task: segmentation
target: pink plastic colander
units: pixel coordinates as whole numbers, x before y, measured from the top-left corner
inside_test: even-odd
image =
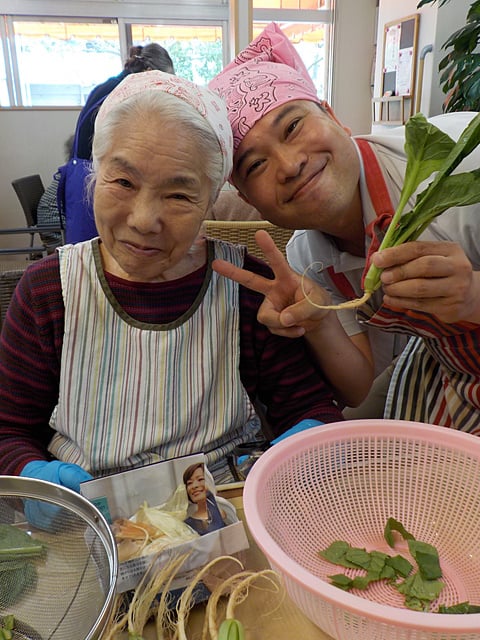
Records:
[[[346,592],[330,584],[328,576],[337,573],[357,574],[323,560],[317,553],[336,540],[345,540],[354,546],[394,554],[382,536],[388,517],[396,518],[418,539],[434,545],[438,550],[445,586],[431,609],[435,611],[439,604],[451,605],[466,601],[480,606],[480,438],[443,427],[403,421],[381,420],[356,420],[316,427],[285,439],[264,453],[254,465],[246,480],[243,499],[246,520],[253,537],[275,570],[281,574],[290,597],[308,618],[336,640],[480,640],[480,614],[445,614],[418,612],[405,607],[402,597],[386,580],[371,584],[367,590]],[[407,545],[399,538],[395,551],[409,558]]]

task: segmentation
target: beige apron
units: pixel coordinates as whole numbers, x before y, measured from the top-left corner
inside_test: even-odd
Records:
[[[240,317],[238,284],[219,276],[210,267],[213,251],[209,251],[209,265],[203,286],[188,312],[170,325],[148,325],[131,319],[117,303],[105,279],[101,265],[98,240],[61,247],[59,256],[65,311],[65,331],[62,355],[59,403],[53,418],[56,433],[48,449],[59,459],[76,463],[94,474],[141,466],[161,460],[203,451],[209,464],[223,458],[239,443],[249,440],[260,424],[239,376],[240,346]],[[243,265],[243,248],[215,242],[215,256]]]

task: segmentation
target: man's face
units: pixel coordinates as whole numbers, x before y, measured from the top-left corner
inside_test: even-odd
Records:
[[[352,221],[352,215],[358,215],[360,165],[356,149],[348,131],[314,102],[300,100],[287,103],[273,110],[256,123],[243,140],[234,156],[233,182],[242,195],[259,210],[264,218],[279,226],[295,229],[316,229],[334,235]]]

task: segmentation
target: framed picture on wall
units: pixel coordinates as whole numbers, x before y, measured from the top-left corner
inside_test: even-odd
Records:
[[[373,109],[373,123],[398,125],[405,123],[406,119],[413,114],[416,77],[416,65],[418,38],[419,14],[415,14],[386,23],[384,27],[384,34],[381,83],[381,95],[372,99]]]
[[[416,63],[417,51],[419,14],[415,14],[410,16],[387,23],[384,28],[384,43],[382,73],[382,93],[383,97],[398,96],[412,96],[415,88]]]

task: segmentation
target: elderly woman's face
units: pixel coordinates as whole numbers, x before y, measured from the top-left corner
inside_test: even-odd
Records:
[[[178,128],[161,126],[156,118],[146,118],[139,121],[130,119],[114,137],[111,147],[99,165],[94,195],[95,222],[102,241],[101,250],[106,269],[119,277],[139,281],[160,281],[185,275],[199,266],[198,261],[194,264],[189,250],[196,238],[209,205],[211,184],[202,169],[203,161],[194,142]]]

